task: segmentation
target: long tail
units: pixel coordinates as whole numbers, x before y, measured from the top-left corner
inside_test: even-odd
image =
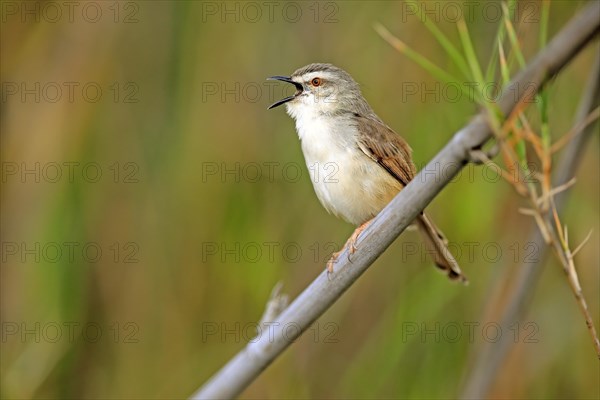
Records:
[[[447,273],[448,277],[453,280],[459,280],[464,283],[468,283],[468,280],[462,272],[457,262],[447,247],[447,241],[441,232],[426,214],[422,213],[417,219],[417,221],[420,231],[423,235],[429,254],[433,255],[433,260],[436,266]]]

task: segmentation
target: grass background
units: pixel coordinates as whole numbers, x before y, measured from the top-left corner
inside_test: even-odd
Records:
[[[2,144],[1,393],[3,398],[185,398],[250,340],[273,285],[282,280],[285,292],[295,297],[323,268],[326,258],[354,229],[326,213],[313,193],[292,121],[281,108],[267,112],[266,107],[286,94],[284,86],[263,81],[270,75],[285,75],[310,62],[331,62],[351,72],[378,115],[412,144],[416,165],[423,166],[478,109],[474,102],[437,82],[383,41],[371,27],[376,21],[443,68],[457,72],[433,38],[402,2],[374,1],[273,3],[272,15],[264,3],[222,2],[136,2],[77,5],[72,18],[59,2],[2,2],[1,47],[2,97]],[[421,243],[417,233],[405,232],[346,295],[242,394],[242,398],[443,398],[459,396],[479,347],[495,335],[485,330],[499,310],[487,304],[494,293],[506,300],[511,291],[501,292],[501,283],[523,259],[538,254],[526,242],[531,221],[516,210],[526,204],[489,169],[469,166],[427,209],[452,243],[471,286],[450,285],[418,250]],[[496,398],[599,398],[599,366],[579,310],[559,265],[551,259],[532,292],[532,301],[519,325],[503,326],[501,335],[519,335],[507,361],[499,371],[490,396]],[[599,323],[599,233],[598,136],[594,135],[584,155],[564,218],[573,244],[594,230],[590,241],[577,256],[580,278],[595,321]],[[569,130],[598,45],[595,41],[549,86],[551,134],[556,139]],[[494,37],[499,21],[499,2],[479,4],[467,20],[480,61],[485,64],[494,50]],[[515,20],[527,58],[536,53],[540,3],[522,2]],[[431,17],[458,47],[454,20],[461,3],[426,2]],[[549,38],[553,36],[585,2],[555,1],[550,8]],[[94,101],[94,88],[100,88],[102,96]],[[55,95],[56,85],[63,90],[59,100]],[[454,341],[453,326],[462,328]],[[74,163],[72,177],[65,163]],[[71,100],[66,85],[75,87]],[[470,338],[468,324],[476,326]]]

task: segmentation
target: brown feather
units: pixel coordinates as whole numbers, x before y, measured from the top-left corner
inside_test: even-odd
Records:
[[[405,186],[413,179],[416,174],[416,168],[412,161],[412,150],[405,140],[386,125],[377,119],[354,115],[358,130],[361,134],[358,143],[360,149],[368,156],[379,164],[389,173]]]

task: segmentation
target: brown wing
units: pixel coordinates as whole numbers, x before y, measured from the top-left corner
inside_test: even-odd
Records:
[[[405,186],[412,180],[416,173],[416,169],[412,161],[411,148],[402,137],[397,134],[390,128],[381,122],[376,120],[358,115],[354,115],[360,135],[358,143],[360,149],[369,157],[375,161]]]

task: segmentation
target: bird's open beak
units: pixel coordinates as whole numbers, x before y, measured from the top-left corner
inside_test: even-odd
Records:
[[[266,79],[269,80],[277,80],[293,84],[296,88],[296,92],[291,96],[286,97],[276,102],[268,107],[268,109],[274,108],[294,99],[300,94],[301,94],[303,90],[303,86],[299,83],[292,80],[291,77],[279,76],[273,76]]]

